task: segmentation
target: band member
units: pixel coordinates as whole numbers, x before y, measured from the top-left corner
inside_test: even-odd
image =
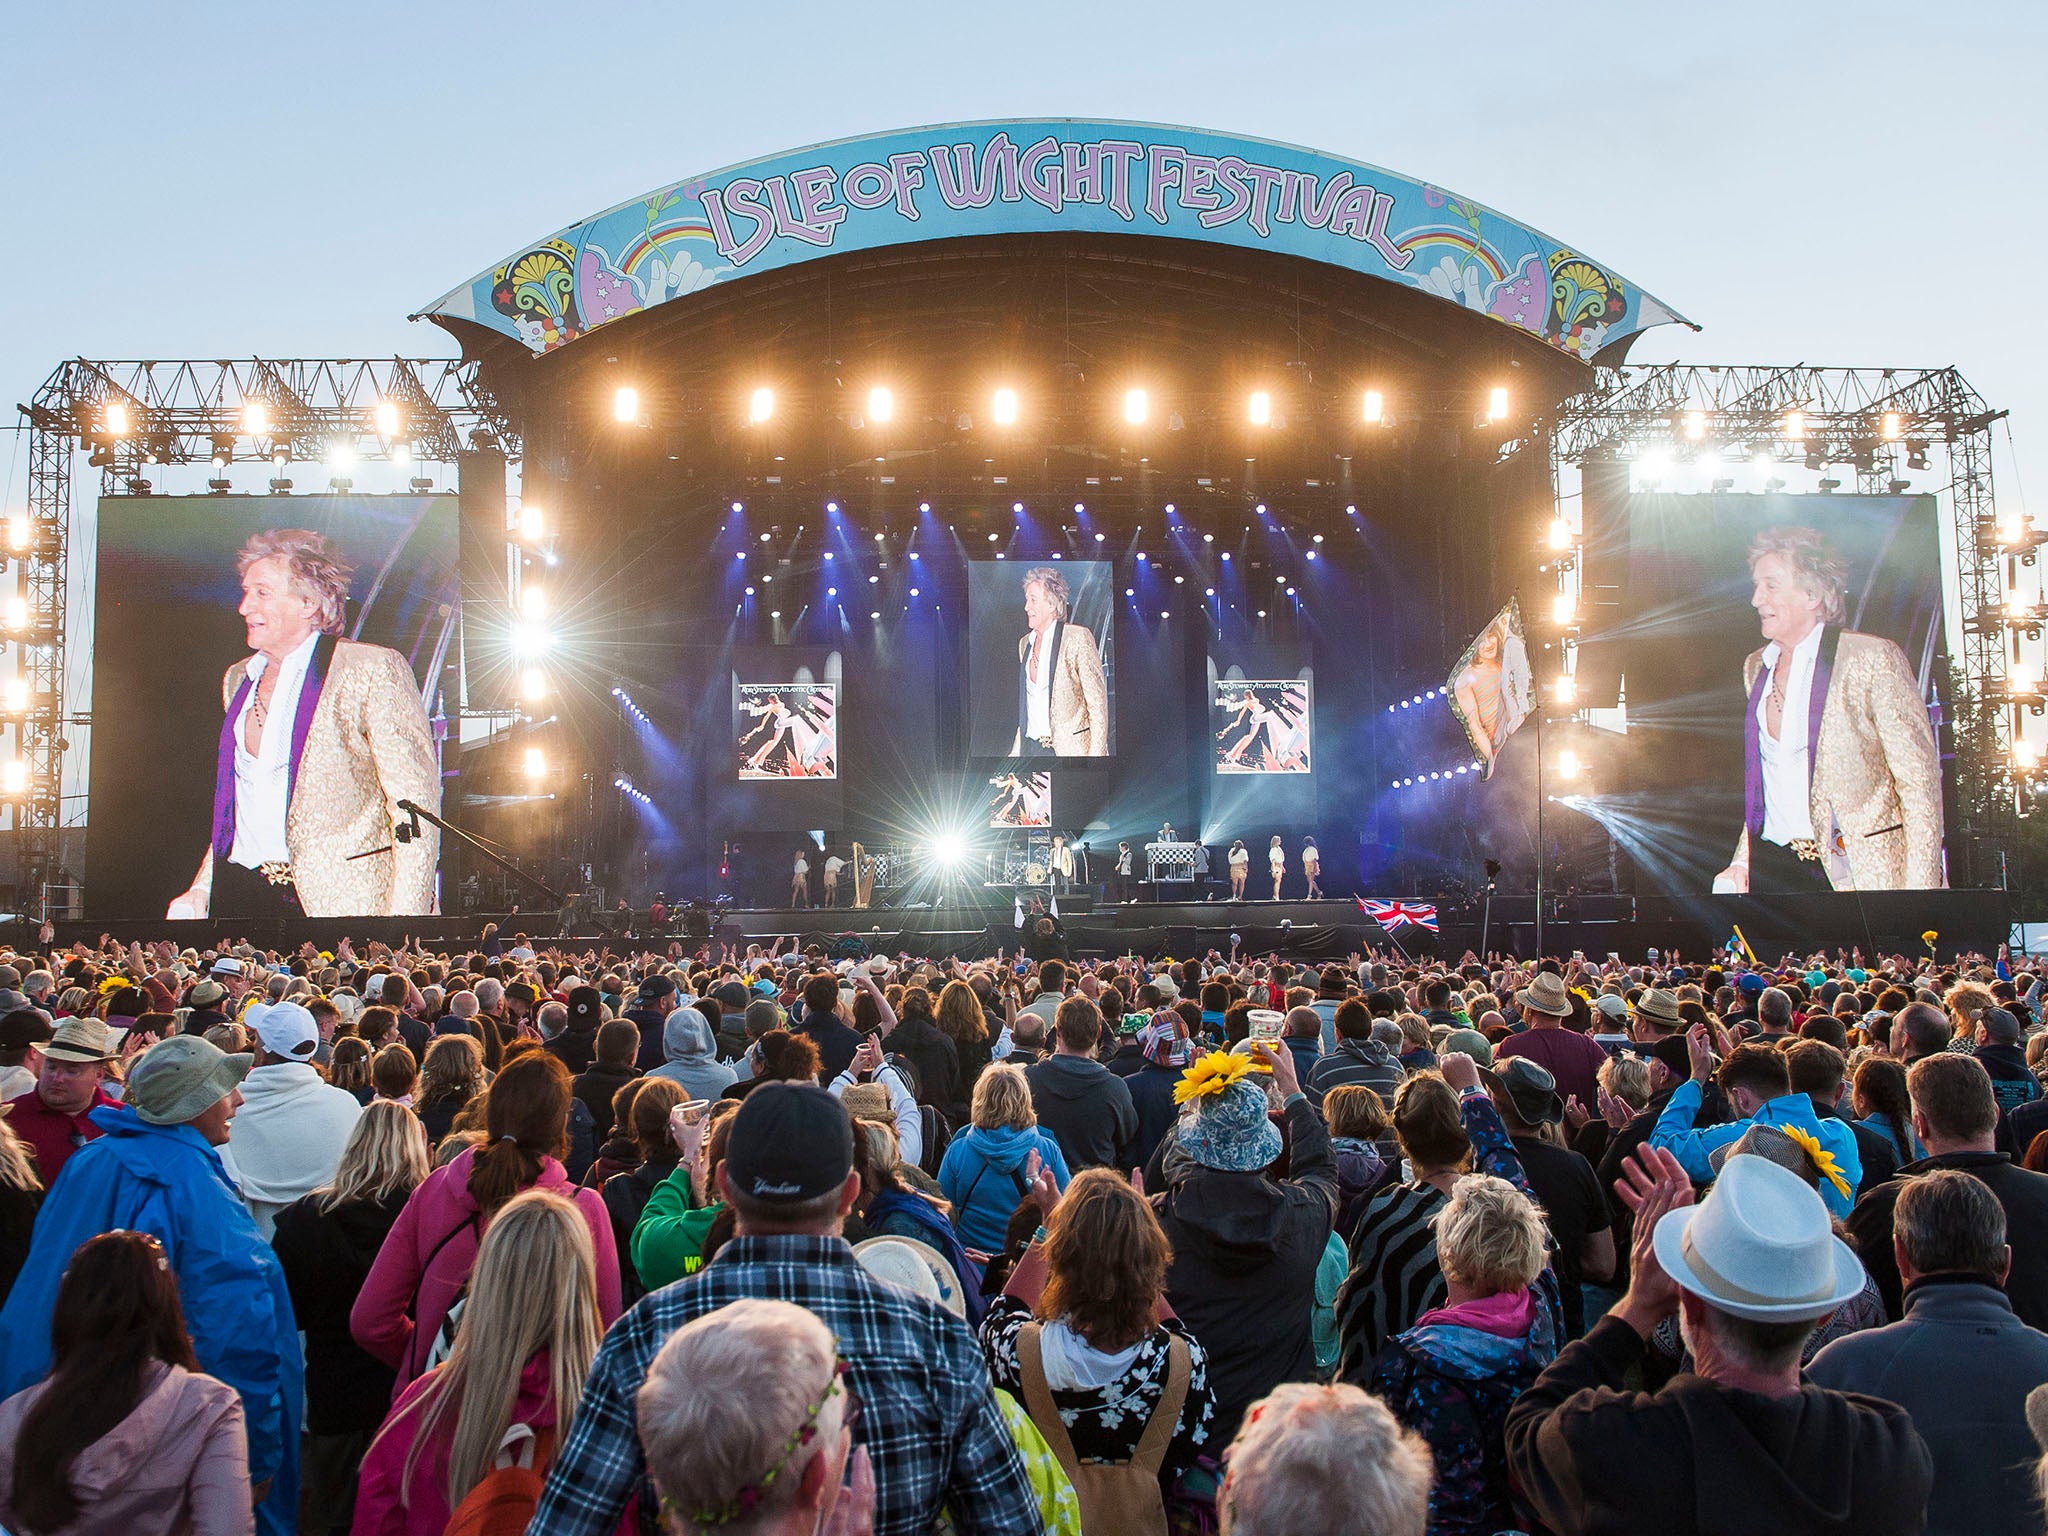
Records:
[[[1019,728],[1009,755],[1105,756],[1109,747],[1109,720],[1106,682],[1095,638],[1087,628],[1067,621],[1071,593],[1065,574],[1051,565],[1028,569],[1022,581],[1028,633],[1019,640]]]
[[[1113,899],[1120,904],[1131,900],[1129,893],[1133,875],[1133,853],[1128,840],[1119,840],[1113,871]]]
[[[400,799],[439,814],[440,766],[419,685],[404,657],[390,648],[341,639],[351,570],[322,535],[286,528],[253,535],[237,558],[243,593],[239,610],[253,655],[228,667],[222,685],[225,716],[220,734],[211,843],[191,886],[168,905],[168,919],[432,914],[439,829],[398,809]]]
[[[1269,863],[1272,880],[1272,901],[1279,901],[1286,862],[1286,858],[1282,844],[1282,838],[1276,834],[1271,839],[1269,847]]]
[[[1811,528],[1784,527],[1761,532],[1748,551],[1755,607],[1765,645],[1745,659],[1745,820],[1732,863],[1714,881],[1716,891],[1876,890],[1941,887],[1943,827],[1938,758],[1923,696],[1904,653],[1890,640],[1845,629],[1847,565]]]
[[[1072,853],[1063,834],[1054,834],[1049,857],[1051,885],[1056,892],[1067,890],[1072,885],[1074,874],[1074,863]]]
[[[838,906],[838,890],[840,873],[847,863],[835,853],[826,856],[823,867],[823,905],[830,908]]]
[[[1233,842],[1227,856],[1227,863],[1231,885],[1231,900],[1245,900],[1249,866],[1249,852],[1241,838]]]
[[[796,852],[792,872],[791,907],[800,909],[810,907],[808,877],[810,870],[806,849],[800,846]]]
[[[1319,879],[1320,867],[1320,855],[1314,838],[1310,836],[1304,839],[1301,857],[1307,884],[1307,900],[1319,899],[1322,895]]]
[[[1171,844],[1178,840],[1171,822],[1164,823],[1156,836],[1156,841],[1162,844]]]

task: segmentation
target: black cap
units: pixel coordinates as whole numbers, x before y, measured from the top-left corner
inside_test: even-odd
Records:
[[[48,1017],[38,1009],[24,1008],[9,1013],[0,1020],[0,1050],[19,1050],[46,1043],[54,1037],[54,1026]]]
[[[649,1001],[672,994],[676,991],[676,985],[670,977],[663,973],[657,973],[642,980],[639,985],[637,995],[640,1000]]]
[[[594,1031],[603,1021],[602,995],[596,987],[580,986],[570,989],[567,998],[568,1027],[581,1031]]]
[[[765,1203],[801,1203],[841,1189],[852,1169],[853,1151],[851,1121],[841,1102],[811,1083],[766,1082],[747,1094],[731,1123],[724,1166],[732,1188],[742,1199]]]
[[[1652,1045],[1649,1053],[1651,1057],[1663,1063],[1672,1074],[1682,1080],[1690,1076],[1691,1070],[1690,1055],[1685,1036],[1674,1035],[1658,1040]]]

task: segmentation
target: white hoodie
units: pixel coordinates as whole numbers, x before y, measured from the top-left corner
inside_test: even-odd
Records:
[[[227,1172],[238,1186],[264,1239],[272,1237],[277,1211],[332,1181],[361,1108],[353,1094],[325,1083],[310,1064],[275,1062],[253,1069],[240,1086],[244,1102],[230,1123],[230,1143],[218,1149]]]

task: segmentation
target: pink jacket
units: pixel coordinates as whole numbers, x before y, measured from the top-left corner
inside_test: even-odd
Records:
[[[70,1478],[81,1503],[81,1518],[63,1534],[118,1531],[124,1536],[251,1536],[255,1528],[243,1411],[238,1392],[215,1378],[174,1366],[158,1366],[155,1379],[133,1411],[74,1461]],[[15,1446],[24,1417],[45,1386],[41,1383],[0,1402],[0,1527],[21,1529],[9,1500],[13,1486]]]
[[[424,1447],[415,1468],[408,1503],[401,1500],[405,1464],[414,1443],[417,1418],[393,1427],[390,1417],[368,1451],[361,1467],[350,1536],[439,1536],[448,1523],[452,1512],[446,1497],[447,1461],[457,1421],[453,1414],[442,1417],[432,1440]],[[545,1350],[526,1363],[510,1421],[552,1430],[556,1422],[555,1405],[550,1395],[549,1356]],[[430,1372],[402,1390],[394,1406],[393,1416],[421,1395],[434,1373]]]
[[[361,1348],[396,1371],[394,1401],[420,1373],[449,1309],[472,1274],[480,1241],[479,1208],[466,1187],[474,1152],[466,1149],[447,1165],[432,1172],[410,1198],[386,1238],[350,1313],[350,1332]],[[598,1191],[572,1187],[560,1162],[548,1156],[534,1186],[572,1199],[589,1225],[595,1252],[597,1300],[603,1324],[608,1328],[621,1312],[619,1263],[608,1214]]]

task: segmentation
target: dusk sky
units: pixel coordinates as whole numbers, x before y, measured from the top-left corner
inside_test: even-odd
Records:
[[[1298,143],[1385,166],[1478,199],[1585,251],[1702,324],[1699,336],[1666,326],[1639,341],[1633,359],[1960,367],[1991,404],[2011,409],[2018,466],[2047,486],[2040,424],[2048,408],[2033,252],[2044,247],[2042,78],[2048,77],[2048,7],[1966,0],[1933,11],[1899,3],[1509,6],[1031,4],[825,4],[543,6],[526,4],[111,4],[9,7],[0,93],[0,207],[22,287],[9,307],[0,378],[8,413],[64,357],[452,356],[451,339],[406,315],[526,241],[669,180],[809,142],[913,124],[1009,116],[1072,115],[1185,123]],[[2008,514],[2026,493],[2001,433],[1998,495]],[[22,497],[23,456],[0,443],[8,504]]]

